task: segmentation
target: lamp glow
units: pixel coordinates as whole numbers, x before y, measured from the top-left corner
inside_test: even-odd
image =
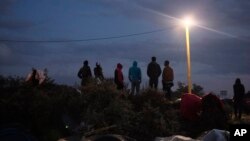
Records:
[[[190,51],[190,40],[189,31],[189,27],[195,24],[194,20],[190,17],[187,17],[183,19],[182,22],[183,23],[185,27],[186,39],[186,49],[187,53],[186,51],[187,55],[187,73],[188,89],[188,93],[191,94],[192,92],[192,88],[191,73],[191,66]]]
[[[191,26],[195,24],[195,22],[191,17],[187,17],[183,19],[182,22],[183,23],[185,27],[187,27]]]

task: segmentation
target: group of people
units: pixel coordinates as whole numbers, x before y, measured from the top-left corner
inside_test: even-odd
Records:
[[[48,77],[47,74],[48,72],[46,68],[43,70],[38,70],[34,68],[32,68],[32,71],[27,75],[29,76],[27,76],[25,81],[33,86],[36,86],[41,85],[46,81]]]
[[[91,70],[88,64],[88,62],[86,59],[83,63],[83,67],[79,69],[81,70],[78,71],[78,76],[81,80],[81,85],[84,86],[91,80],[89,79],[93,77],[92,76]],[[94,73],[95,77],[98,81],[102,81],[104,78],[101,65],[98,63],[96,63],[96,67],[94,69]]]
[[[159,78],[162,74],[162,84],[163,90],[165,93],[165,97],[169,99],[171,99],[171,92],[172,94],[171,87],[175,84],[173,83],[174,77],[174,72],[170,65],[169,61],[167,59],[164,63],[164,68],[162,72],[160,65],[156,62],[156,57],[152,57],[150,62],[147,67],[147,75],[149,78],[149,86],[154,89],[158,89],[158,84]],[[234,95],[233,97],[234,103],[234,113],[236,118],[240,119],[242,115],[243,99],[245,94],[245,90],[244,86],[239,78],[237,78],[233,87],[234,91]],[[137,94],[139,94],[142,77],[141,69],[138,66],[138,64],[135,60],[132,65],[129,69],[128,76],[128,78],[131,83],[131,93],[132,95]],[[92,76],[91,70],[88,64],[88,60],[84,60],[83,67],[79,70],[78,75],[78,77],[82,80],[81,83],[82,86],[85,86],[89,81]],[[123,67],[122,64],[118,63],[114,72],[114,82],[116,85],[118,90],[120,90],[124,89],[124,76],[122,71]],[[96,63],[96,67],[94,69],[94,75],[96,80],[100,81],[104,80],[104,76],[102,70],[102,68],[100,64]]]
[[[160,76],[162,75],[162,82],[163,90],[164,90],[166,94],[166,98],[171,98],[171,88],[174,84],[173,82],[174,78],[174,74],[173,69],[169,66],[169,62],[167,59],[164,63],[164,68],[162,72],[160,65],[156,62],[156,57],[151,57],[151,61],[148,65],[147,70],[147,74],[149,78],[149,86],[152,88],[157,89],[158,87],[158,81]],[[132,65],[129,69],[128,76],[128,78],[131,83],[131,94],[138,94],[140,90],[140,86],[142,78],[142,75],[140,67],[138,67],[138,64],[135,60]],[[92,77],[91,69],[90,68],[86,59],[83,64],[83,66],[78,72],[78,77],[82,80],[81,82],[82,86],[85,86]],[[124,76],[122,70],[123,67],[122,64],[118,63],[114,72],[114,81],[116,85],[118,90],[122,90],[124,87]],[[94,74],[96,79],[102,81],[104,78],[102,70],[100,64],[96,63],[96,67],[94,69]]]
[[[162,82],[163,90],[165,93],[165,97],[169,99],[171,99],[171,92],[172,94],[171,87],[175,84],[173,83],[174,77],[174,73],[173,69],[169,66],[169,62],[167,59],[164,63],[164,68],[162,72],[160,65],[156,62],[156,57],[152,57],[150,62],[147,67],[147,75],[149,78],[149,86],[152,88],[157,89],[158,87],[158,81],[160,76],[162,75]],[[245,94],[245,88],[240,79],[238,78],[237,78],[234,85],[233,86],[234,94],[233,98],[234,104],[234,113],[236,118],[241,119],[242,113],[243,102]],[[131,94],[135,95],[134,94],[134,93],[139,94],[141,81],[142,79],[141,69],[138,66],[138,64],[135,60],[132,65],[129,69],[128,76],[128,78],[131,83]],[[40,85],[44,83],[47,78],[47,69],[42,70],[38,70],[34,68],[32,68],[32,72],[27,75],[26,82],[27,82],[34,86]],[[89,82],[92,77],[91,69],[90,68],[87,60],[86,59],[83,63],[83,67],[81,67],[77,74],[78,76],[81,80],[81,85],[84,86]],[[123,67],[122,64],[118,63],[116,68],[114,72],[114,81],[116,85],[118,90],[122,90],[124,87],[124,76],[122,70]],[[104,77],[101,65],[98,63],[96,63],[96,67],[94,69],[94,78],[100,82],[104,80]]]

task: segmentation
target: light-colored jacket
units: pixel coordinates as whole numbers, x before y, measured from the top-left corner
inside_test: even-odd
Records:
[[[141,69],[137,67],[137,62],[135,61],[134,60],[133,65],[134,66],[130,67],[129,72],[129,80],[132,81],[141,81]]]

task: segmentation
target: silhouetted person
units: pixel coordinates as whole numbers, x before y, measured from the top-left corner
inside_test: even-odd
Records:
[[[163,90],[166,92],[165,95],[166,98],[171,99],[171,95],[172,93],[171,88],[174,84],[173,82],[174,78],[174,74],[173,69],[169,66],[169,62],[167,59],[164,63],[164,67],[165,66],[163,70],[162,76],[162,80]]]
[[[97,63],[96,64],[96,68],[95,66],[94,71],[95,79],[99,79],[100,81],[104,80],[104,78],[101,65]]]
[[[123,66],[119,63],[117,64],[117,68],[116,68],[114,73],[115,77],[114,79],[116,86],[117,84],[117,89],[120,90],[122,90],[124,87],[124,79],[122,69]]]
[[[39,76],[37,70],[34,68],[32,68],[31,80],[31,84],[34,86],[37,86],[39,83]]]
[[[137,68],[137,62],[135,61],[134,60],[133,65],[134,66],[130,67],[128,76],[131,83],[131,94],[133,95],[136,88],[136,94],[139,94],[141,79],[141,70],[138,66]]]
[[[149,85],[152,89],[153,88],[157,89],[158,85],[158,79],[161,74],[161,69],[159,64],[157,63],[156,62],[156,57],[152,57],[151,59],[153,60],[148,64],[147,70],[147,74],[149,78]]]
[[[83,67],[79,70],[78,75],[78,77],[82,80],[81,83],[82,86],[86,86],[86,85],[90,80],[92,77],[92,75],[90,67],[88,66],[88,62],[86,59],[83,64]]]
[[[243,84],[242,84],[240,79],[238,78],[237,78],[234,85],[233,84],[234,94],[233,98],[234,102],[234,110],[235,118],[241,119],[243,104],[243,100],[245,93],[245,88]]]

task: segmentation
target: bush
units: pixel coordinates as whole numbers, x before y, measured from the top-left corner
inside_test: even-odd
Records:
[[[62,117],[67,117],[73,123],[74,127],[70,127],[70,131],[76,129],[81,129],[81,133],[82,135],[103,134],[107,133],[112,134],[119,134],[131,137],[140,140],[152,140],[158,136],[167,136],[175,134],[190,135],[193,137],[199,133],[201,129],[195,126],[199,124],[189,124],[180,117],[179,104],[166,100],[163,93],[161,92],[150,89],[141,90],[141,94],[135,96],[129,94],[127,89],[121,91],[117,90],[113,82],[114,81],[106,80],[99,84],[94,81],[90,82],[87,86],[80,88],[81,92],[72,87],[54,84],[52,80],[41,86],[33,87],[24,83],[24,79],[17,77],[7,77],[7,78],[0,76],[0,112],[5,114],[0,115],[0,125],[6,124],[19,123],[29,130],[40,140],[53,141],[61,137],[78,133],[79,135],[80,132],[69,132],[69,128],[65,128],[65,122]],[[180,93],[185,87],[181,87],[176,93]],[[197,91],[201,91],[203,89],[197,89]],[[184,127],[190,127],[188,129]]]

